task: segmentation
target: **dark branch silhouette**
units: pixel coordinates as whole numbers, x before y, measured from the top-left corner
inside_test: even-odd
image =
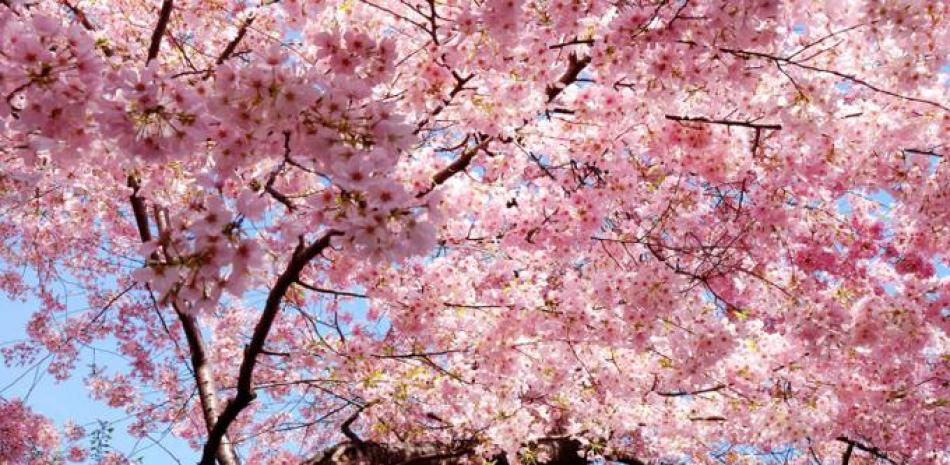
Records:
[[[158,56],[161,45],[161,40],[168,25],[173,7],[173,0],[163,0],[163,2],[159,14],[159,18],[151,36],[151,40],[148,51],[146,63],[149,63]]]

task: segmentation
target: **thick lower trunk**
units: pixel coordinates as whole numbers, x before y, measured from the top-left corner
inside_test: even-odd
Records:
[[[199,399],[207,431],[210,433],[217,421],[220,410],[217,394],[218,389],[213,371],[207,357],[200,330],[194,317],[178,311],[178,315],[182,323],[191,354],[191,360],[199,395]],[[216,455],[219,465],[238,465],[239,463],[229,440],[226,436],[217,451]]]
[[[440,444],[434,443],[404,444],[384,444],[373,442],[361,442],[347,441],[332,447],[307,461],[302,465],[457,465],[479,463],[475,458],[474,443]],[[580,442],[574,438],[559,437],[538,440],[523,449],[522,454],[529,454],[533,459],[529,462],[538,465],[587,465],[591,463]],[[503,453],[486,459],[496,465],[511,465]],[[641,461],[631,458],[610,458],[631,465],[645,465]]]

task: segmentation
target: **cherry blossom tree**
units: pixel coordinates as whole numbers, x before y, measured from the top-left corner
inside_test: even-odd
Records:
[[[630,464],[697,462],[728,465],[774,460],[804,464],[886,463],[892,465],[949,463],[950,279],[935,270],[950,260],[950,170],[948,166],[950,6],[926,0],[0,0],[0,290],[12,297],[34,296],[40,303],[28,325],[29,340],[3,349],[5,363],[24,366],[46,356],[55,378],[84,377],[92,397],[135,416],[129,434],[141,435],[167,427],[201,451],[201,464],[582,464],[604,460]],[[85,461],[77,427],[61,433],[17,399],[0,400],[0,464]],[[112,343],[128,364],[92,372],[76,365],[83,351],[95,342]],[[77,296],[88,306],[80,312],[66,304]],[[115,453],[99,463],[126,463]]]

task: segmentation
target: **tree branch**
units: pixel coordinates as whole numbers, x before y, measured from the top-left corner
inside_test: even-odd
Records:
[[[563,48],[574,45],[593,45],[595,41],[591,38],[585,39],[580,39],[576,37],[570,41],[562,42],[557,44],[551,45],[548,48],[552,50]]]
[[[190,360],[198,391],[206,428],[210,432],[216,423],[219,407],[217,396],[217,387],[213,370],[208,358],[201,331],[196,318],[181,311],[178,306],[172,304],[180,321],[189,347]],[[152,237],[149,225],[145,200],[139,195],[140,181],[133,175],[129,175],[127,182],[129,187],[133,189],[130,201],[140,238],[143,243],[150,241]],[[239,465],[229,440],[224,442],[228,445],[215,449],[217,460],[223,465]],[[160,237],[164,237],[162,233],[167,230],[167,225],[163,224],[162,216],[156,210],[156,221]],[[169,253],[165,246],[165,254]]]
[[[914,154],[930,156],[938,158],[944,158],[943,154],[939,153],[934,149],[925,149],[907,148],[903,150],[904,152]]]
[[[848,443],[848,444],[842,458],[842,465],[849,465],[850,460],[854,448],[854,444]]]
[[[143,198],[138,195],[140,188],[140,184],[137,178],[133,175],[128,175],[127,182],[128,187],[132,188],[133,192],[129,197],[135,221],[140,238],[143,243],[147,242],[151,240],[151,233],[149,227],[147,212],[145,203]]]
[[[856,76],[831,69],[821,68],[803,63],[804,60],[793,60],[794,57],[808,48],[832,36],[849,31],[858,27],[876,22],[872,21],[865,24],[855,26],[834,33],[830,36],[821,39],[815,43],[811,44],[787,57],[783,57],[761,52],[702,45],[690,40],[678,41],[687,45],[709,47],[740,58],[748,59],[754,57],[770,60],[777,64],[785,63],[799,68],[821,73],[833,75],[876,92],[897,98],[933,106],[950,113],[950,108],[938,102],[916,97],[900,94],[877,86]],[[552,91],[555,97],[559,93],[554,86],[548,87],[549,102],[553,100]],[[596,39],[591,39],[577,42],[589,45],[595,43]],[[566,45],[572,45],[573,41],[562,44],[556,44],[550,48],[559,48]],[[590,56],[580,61],[586,60],[585,67],[590,61]],[[780,71],[784,72],[779,65]]]
[[[148,50],[148,54],[146,64],[150,63],[154,59],[156,58],[159,52],[161,44],[161,40],[167,27],[173,7],[173,0],[163,0],[163,2],[159,14],[159,18],[151,36],[151,42]]]
[[[891,96],[897,98],[924,104],[936,107],[948,112],[950,112],[950,108],[937,102],[916,97],[904,95],[876,86],[856,76],[847,74],[831,69],[822,68],[791,59],[762,52],[725,48],[717,48],[722,52],[730,54],[737,57],[747,59],[753,57],[767,59],[772,61],[777,64],[784,63],[800,68],[820,73],[833,75],[845,80],[864,87],[876,92]]]
[[[296,284],[297,284],[309,290],[320,293],[333,295],[338,296],[350,297],[357,298],[367,299],[370,297],[365,294],[343,291],[336,290],[319,287],[307,283],[297,279]]]
[[[721,119],[711,119],[704,117],[696,117],[672,115],[665,115],[665,119],[680,122],[691,122],[732,126],[751,128],[759,130],[781,130],[782,126],[778,124],[760,124],[752,122],[744,121]]]
[[[246,34],[248,29],[255,20],[255,16],[249,16],[242,24],[234,38],[230,41],[222,52],[218,57],[216,61],[217,66],[223,64],[226,60],[230,58],[234,51]]]
[[[586,56],[582,58],[578,58],[572,52],[569,56],[569,62],[568,67],[557,83],[550,85],[546,88],[547,102],[550,103],[567,87],[577,81],[579,75],[592,60],[591,56]]]
[[[85,29],[91,32],[96,31],[96,27],[89,19],[83,10],[76,5],[67,0],[60,0],[61,4],[65,6],[76,18]],[[99,46],[107,57],[113,56],[114,52],[108,45],[103,44]]]
[[[84,28],[90,31],[94,31],[95,27],[88,18],[84,11],[79,8],[67,0],[60,0],[60,3],[68,9],[76,18]]]
[[[417,194],[417,198],[423,197],[439,185],[445,182],[457,173],[465,170],[479,150],[484,150],[493,138],[480,133],[478,137],[480,141],[477,145],[463,152],[460,157],[435,175],[430,186]],[[572,52],[569,56],[569,63],[568,68],[555,84],[547,86],[546,91],[548,104],[555,99],[566,87],[577,81],[579,75],[591,61],[591,56],[586,56],[579,59]],[[471,75],[465,78],[455,75],[458,84],[456,88],[461,90],[464,83],[471,79]],[[506,143],[514,141],[512,137],[498,137],[499,141]],[[529,123],[529,119],[524,119],[522,126],[515,130],[517,132]]]
[[[657,395],[665,397],[674,397],[687,396],[720,391],[726,387],[723,383],[718,385],[693,391],[680,391],[660,392],[656,392]]]
[[[465,89],[465,85],[475,77],[474,73],[470,74],[466,76],[462,76],[453,70],[452,74],[456,81],[456,83],[450,91],[448,97],[429,114],[418,123],[417,124],[413,134],[418,134],[429,121],[436,117],[450,105],[455,96]]]
[[[853,440],[845,436],[840,436],[835,439],[849,445],[848,450],[846,452],[845,458],[850,458],[850,454],[848,454],[852,447],[869,453],[878,458],[886,461],[893,465],[897,465],[897,462],[891,458],[885,453],[878,448]],[[847,462],[843,462],[843,465],[847,465]]]
[[[426,0],[429,7],[430,15],[424,15],[429,22],[431,29],[429,29],[430,36],[435,44],[439,46],[438,33],[437,35],[438,28],[436,20],[437,16],[435,6],[435,0]]]
[[[253,376],[258,356],[264,348],[264,344],[280,310],[283,299],[288,289],[298,281],[300,274],[309,262],[329,247],[332,237],[344,234],[336,230],[329,230],[320,238],[305,248],[299,246],[294,252],[289,262],[268,294],[263,312],[254,330],[250,343],[245,347],[244,354],[239,371],[236,394],[228,402],[211,432],[203,449],[200,465],[213,465],[215,453],[228,429],[238,416],[256,397],[253,387]]]
[[[436,187],[444,183],[456,174],[465,170],[474,158],[478,151],[486,147],[492,139],[488,136],[482,135],[481,140],[478,144],[467,149],[453,162],[435,174],[429,187],[416,194],[416,198],[422,198]]]
[[[341,424],[341,430],[346,437],[351,441],[356,444],[362,444],[364,441],[350,429],[351,426],[362,412],[365,407],[358,407],[356,411]]]
[[[217,394],[217,387],[213,370],[209,361],[199,326],[197,320],[194,316],[183,313],[176,308],[176,312],[182,324],[191,355],[191,361],[195,375],[204,418],[207,430],[210,434],[217,422],[218,418],[219,404]],[[223,465],[239,465],[232,447],[227,439],[222,437],[222,443],[215,450],[215,455],[219,463]]]

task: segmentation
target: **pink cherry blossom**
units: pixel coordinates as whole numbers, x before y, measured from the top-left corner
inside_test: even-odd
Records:
[[[686,1],[527,0],[111,1],[0,1],[0,291],[32,303],[24,340],[0,347],[7,365],[47,369],[52,380],[81,379],[94,399],[128,413],[133,437],[167,431],[194,446],[202,464],[487,463],[835,463],[944,464],[948,459],[947,379],[950,225],[946,73],[950,9],[939,1],[690,0]],[[14,464],[75,462],[128,463],[124,453],[96,454],[86,448],[89,431],[69,422],[61,430],[22,400],[1,399],[0,462]],[[106,368],[85,363],[93,347],[107,347],[118,361]]]

